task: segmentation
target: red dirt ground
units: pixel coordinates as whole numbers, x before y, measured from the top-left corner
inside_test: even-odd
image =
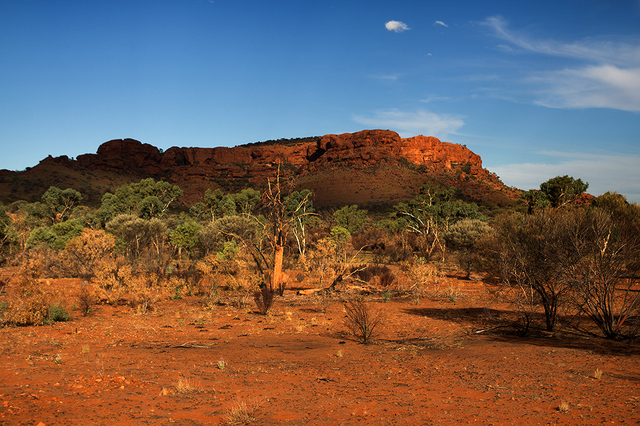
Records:
[[[141,316],[129,307],[100,306],[87,318],[71,310],[72,321],[47,326],[0,329],[0,424],[7,425],[198,425],[251,422],[256,425],[427,425],[460,424],[497,425],[638,424],[640,420],[640,353],[637,346],[569,334],[522,338],[495,329],[476,333],[501,323],[509,308],[495,302],[481,282],[459,281],[464,288],[454,303],[444,298],[392,299],[385,304],[379,296],[370,296],[372,306],[384,312],[385,319],[378,338],[371,344],[361,345],[347,334],[340,294],[322,304],[316,296],[296,296],[293,290],[278,300],[268,317],[255,313],[253,307],[220,306],[206,311],[197,297],[160,302],[153,311]],[[73,292],[77,280],[57,280],[58,284]],[[597,368],[603,372],[599,379],[593,376]]]

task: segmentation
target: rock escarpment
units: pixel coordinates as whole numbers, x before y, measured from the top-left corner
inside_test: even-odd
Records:
[[[501,204],[515,198],[496,176],[482,168],[482,159],[464,146],[440,141],[438,138],[421,136],[402,138],[395,132],[387,130],[365,130],[356,133],[334,134],[300,140],[284,140],[230,147],[203,148],[191,147],[173,147],[163,152],[154,146],[131,139],[116,139],[102,144],[95,154],[80,155],[74,160],[64,157],[48,157],[26,173],[53,174],[58,181],[50,183],[60,187],[72,187],[91,195],[92,199],[99,200],[102,193],[125,180],[134,181],[147,177],[167,180],[180,186],[185,193],[183,200],[187,205],[201,200],[205,190],[211,188],[221,188],[226,191],[235,191],[248,186],[259,187],[275,176],[277,167],[287,176],[295,176],[299,185],[314,190],[319,203],[329,204],[352,203],[363,204],[394,201],[411,198],[423,182],[430,181],[458,188],[466,198],[480,200],[497,195]],[[75,170],[75,177],[64,180],[62,170]],[[78,172],[83,178],[77,180]]]
[[[331,134],[320,137],[316,142],[299,143],[292,146],[274,144],[270,145],[259,144],[234,147],[200,148],[173,147],[162,153],[154,146],[131,139],[112,140],[101,145],[96,154],[86,154],[78,157],[77,161],[80,165],[105,169],[125,169],[151,174],[169,171],[176,168],[188,166],[222,166],[236,165],[261,166],[277,164],[289,164],[301,168],[318,168],[334,162],[370,164],[382,161],[392,162],[406,160],[418,166],[430,166],[450,168],[454,165],[469,163],[476,167],[482,167],[482,162],[480,157],[461,145],[443,142],[434,137],[419,136],[403,139],[395,132],[387,130],[367,130],[356,133]]]

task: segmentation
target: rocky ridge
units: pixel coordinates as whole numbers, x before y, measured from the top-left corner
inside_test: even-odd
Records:
[[[497,177],[482,167],[482,158],[464,146],[440,141],[438,138],[421,136],[402,138],[395,132],[387,130],[366,130],[355,133],[329,134],[318,138],[314,141],[291,144],[273,142],[214,148],[173,147],[163,152],[154,146],[131,139],[118,139],[103,143],[94,154],[79,155],[75,160],[64,157],[48,157],[27,172],[20,172],[28,181],[29,175],[55,175],[60,181],[73,170],[83,175],[82,179],[72,179],[69,185],[97,199],[95,178],[104,181],[98,192],[113,191],[109,182],[120,184],[123,179],[133,181],[146,177],[167,180],[180,186],[185,192],[184,200],[186,204],[201,201],[205,189],[219,187],[229,191],[248,186],[259,186],[275,175],[278,166],[287,175],[296,177],[297,185],[312,189],[321,204],[370,203],[393,201],[412,197],[422,183],[429,180],[460,189],[460,194],[467,198],[482,201],[489,196],[498,204],[508,204],[514,197],[510,188],[506,188]],[[6,203],[6,182],[16,180],[6,175],[0,183],[0,195]],[[53,179],[51,185],[62,186]],[[349,183],[361,186],[352,188]],[[344,197],[338,194],[345,189]]]

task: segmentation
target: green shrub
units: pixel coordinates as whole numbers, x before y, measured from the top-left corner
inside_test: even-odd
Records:
[[[66,309],[61,305],[57,304],[49,305],[48,317],[46,322],[48,323],[69,321],[70,317]]]

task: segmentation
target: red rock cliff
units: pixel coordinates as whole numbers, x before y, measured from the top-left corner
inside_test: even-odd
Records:
[[[400,161],[404,158],[412,163],[419,165],[450,168],[456,164],[470,164],[477,167],[483,167],[480,157],[461,145],[443,142],[434,137],[419,136],[403,139],[395,132],[387,130],[367,130],[356,133],[331,134],[320,137],[316,142],[300,143],[292,146],[259,144],[234,147],[200,148],[172,147],[162,154],[156,147],[131,139],[112,140],[101,145],[96,154],[79,155],[77,161],[84,165],[102,168],[158,173],[185,166],[225,166],[236,165],[263,166],[267,164],[286,163],[301,167],[319,168],[333,162],[370,164],[384,160],[388,162]]]

